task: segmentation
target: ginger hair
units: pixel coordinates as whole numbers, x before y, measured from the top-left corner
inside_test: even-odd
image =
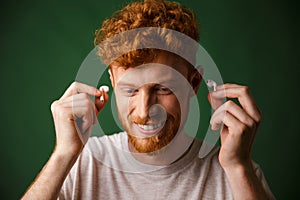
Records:
[[[145,0],[141,2],[134,2],[129,4],[122,9],[116,12],[109,18],[104,21],[100,29],[95,32],[94,44],[99,45],[104,41],[120,33],[137,28],[148,27],[154,27],[165,28],[177,31],[188,36],[194,40],[199,41],[199,37],[198,24],[195,16],[193,12],[176,2],[170,2],[162,0]],[[114,45],[112,44],[103,46],[98,49],[98,54],[102,59],[105,64],[109,65],[113,62],[118,65],[126,68],[128,67],[132,67],[152,61],[161,50],[147,48],[134,50],[134,51],[127,52],[116,58],[112,57],[121,52],[120,41],[117,42],[120,42]],[[139,42],[162,42],[166,43],[165,45],[174,46],[171,48],[184,48],[182,42],[169,34],[167,35],[163,32],[159,32],[158,35],[165,40],[156,41],[146,40],[137,35],[130,45],[131,45],[138,41]],[[191,55],[191,52],[186,53]]]

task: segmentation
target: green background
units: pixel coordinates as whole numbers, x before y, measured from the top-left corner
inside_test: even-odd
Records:
[[[105,18],[109,17],[113,11],[122,7],[127,2],[121,0],[105,1],[88,0],[84,1],[40,1],[36,0],[20,1],[13,0],[2,4],[0,8],[1,30],[0,34],[1,98],[1,164],[0,199],[19,199],[41,169],[51,154],[55,143],[55,134],[50,109],[51,102],[60,97],[64,91],[75,78],[78,68],[85,57],[93,48],[93,36],[94,32]],[[263,119],[254,144],[253,153],[253,159],[258,162],[263,170],[273,192],[278,199],[289,199],[298,196],[299,164],[299,104],[298,69],[299,65],[298,14],[299,7],[292,1],[281,1],[261,0],[243,1],[236,0],[220,1],[214,0],[206,1],[202,0],[196,1],[188,0],[181,2],[196,13],[201,25],[201,44],[210,54],[216,63],[225,82],[231,82],[244,84],[249,86],[263,114]],[[200,89],[201,109],[205,110],[208,105],[205,96],[205,89]],[[115,126],[106,125],[103,130],[110,132],[117,130]],[[99,118],[100,121],[111,120],[102,116],[110,111],[106,109]],[[201,120],[207,122],[209,118],[204,116]],[[107,75],[103,80],[107,82]]]

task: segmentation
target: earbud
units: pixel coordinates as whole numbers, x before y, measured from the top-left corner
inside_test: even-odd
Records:
[[[109,92],[109,87],[105,85],[101,86],[99,89],[101,92],[102,90],[102,95],[100,97],[100,101],[103,102],[104,102],[104,91],[105,93]]]
[[[212,87],[213,87],[213,91],[217,91],[216,90],[217,85],[215,81],[208,79],[206,82],[207,86],[211,88]]]

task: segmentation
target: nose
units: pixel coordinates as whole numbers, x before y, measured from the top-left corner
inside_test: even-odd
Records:
[[[150,108],[153,103],[153,95],[150,91],[145,89],[141,89],[136,97],[136,115],[141,119],[149,119],[149,112]]]

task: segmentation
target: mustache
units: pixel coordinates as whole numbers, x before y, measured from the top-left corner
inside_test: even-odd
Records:
[[[144,118],[138,117],[130,117],[130,121],[134,123],[146,125],[146,124],[150,124],[158,122],[157,120],[154,120],[149,117]]]
[[[168,115],[167,114],[166,118],[152,118],[148,116],[148,117],[143,118],[136,116],[130,116],[129,119],[131,122],[138,124],[146,125],[147,124],[154,124],[159,123],[163,121],[165,122],[170,116]]]

